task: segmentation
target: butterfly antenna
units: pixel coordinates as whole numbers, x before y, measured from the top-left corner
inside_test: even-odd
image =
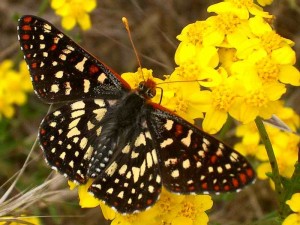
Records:
[[[141,70],[142,76],[145,81],[142,69],[142,67],[139,55],[138,54],[135,46],[133,42],[130,29],[128,21],[126,17],[124,17],[123,16],[122,21],[124,25],[126,30],[127,30],[128,36],[134,51],[139,67]]]

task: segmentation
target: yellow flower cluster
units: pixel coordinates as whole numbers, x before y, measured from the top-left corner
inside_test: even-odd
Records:
[[[90,18],[89,13],[96,8],[97,2],[96,0],[51,0],[51,7],[55,10],[56,14],[62,17],[62,27],[66,29],[66,30],[70,30],[78,23],[81,28],[81,29],[86,30],[90,29],[91,25],[91,21]]]
[[[0,121],[3,115],[5,118],[10,118],[15,114],[14,105],[22,105],[26,102],[27,98],[26,93],[32,91],[32,85],[30,79],[30,77],[25,61],[22,61],[19,66],[19,71],[13,69],[13,61],[9,60],[5,60],[0,63],[0,81],[1,79],[0,86]]]
[[[217,133],[230,115],[247,126],[238,128],[238,134],[244,137],[243,142],[236,146],[241,152],[254,155],[264,161],[266,156],[263,146],[259,145],[259,137],[251,133],[252,123],[257,116],[268,118],[275,113],[293,128],[299,127],[299,119],[291,109],[283,107],[279,99],[285,93],[287,84],[300,86],[300,72],[294,67],[295,59],[295,54],[291,47],[293,42],[282,37],[273,30],[271,24],[273,16],[269,14],[251,0],[226,0],[209,7],[208,11],[217,14],[204,21],[198,21],[185,27],[177,38],[181,41],[177,49],[175,56],[176,67],[171,75],[165,75],[165,81],[152,77],[152,70],[140,69],[135,73],[126,73],[121,76],[130,84],[132,88],[136,88],[140,82],[149,78],[154,80],[161,89],[157,89],[157,94],[153,101],[159,103],[189,121],[193,123],[195,118],[204,118],[203,123],[204,130],[210,133]],[[111,225],[151,224],[180,225],[207,224],[208,218],[205,211],[212,207],[211,197],[206,195],[190,196],[181,196],[171,194],[164,190],[161,195],[161,199],[150,209],[144,212],[127,216],[116,213],[99,201],[88,194],[87,190],[92,181],[87,184],[78,187],[80,202],[81,207],[94,207],[100,205],[104,215],[108,219],[113,220]],[[300,141],[298,137],[289,133],[285,133],[273,128],[268,128],[274,135],[276,154],[281,154],[283,147],[288,155],[288,160],[283,159],[280,168],[284,175],[289,176],[292,170],[291,165],[295,163],[290,160],[295,158],[295,145]],[[256,1],[263,6],[271,3],[271,0]],[[258,153],[252,150],[259,149]]]
[[[300,72],[294,67],[295,59],[295,53],[292,49],[293,42],[278,35],[272,28],[271,22],[273,17],[256,4],[251,0],[228,0],[209,7],[207,11],[217,13],[204,21],[198,21],[185,27],[177,38],[181,41],[176,52],[175,61],[178,66],[167,80],[180,81],[198,81],[200,88],[193,88],[193,95],[199,105],[198,109],[205,113],[203,124],[203,129],[210,133],[217,133],[226,121],[229,114],[237,120],[243,123],[248,123],[252,121],[258,116],[265,118],[270,118],[276,108],[277,102],[286,90],[286,84],[300,86]],[[191,83],[183,82],[180,89],[175,91],[173,97],[175,98],[190,87]],[[193,118],[194,116],[201,117],[201,113],[196,115],[188,114]],[[192,106],[196,106],[194,101]]]
[[[300,193],[297,193],[293,195],[291,199],[286,202],[290,207],[291,209],[294,213],[290,214],[283,222],[282,225],[300,225]]]
[[[85,185],[80,185],[78,188],[78,193],[81,207],[86,208],[100,206],[104,216],[108,220],[113,220],[111,225],[180,225],[184,224],[187,225],[206,225],[208,222],[208,217],[205,211],[212,207],[213,203],[209,195],[180,195],[172,194],[163,189],[161,196],[157,203],[150,209],[140,213],[128,215],[123,215],[116,212],[102,203],[100,200],[96,199],[87,192],[88,187],[92,184],[92,180],[91,180]],[[69,182],[71,189],[75,188],[74,183]]]
[[[294,166],[298,156],[298,145],[300,142],[300,137],[292,132],[282,131],[276,127],[266,124],[266,128],[274,150],[278,165],[280,174],[283,176],[290,178],[294,170]],[[235,145],[235,149],[242,153],[244,155],[248,155],[253,156],[260,160],[262,163],[258,166],[257,171],[258,178],[263,179],[267,179],[266,173],[271,171],[270,163],[269,163],[266,151],[263,144],[260,143],[260,137],[254,122],[248,124],[239,126],[236,131],[236,135],[242,138],[241,142]],[[283,102],[276,102],[276,106],[275,113],[291,130],[295,132],[300,126],[300,117],[291,108],[283,106]]]

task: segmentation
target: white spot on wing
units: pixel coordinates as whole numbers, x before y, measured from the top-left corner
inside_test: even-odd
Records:
[[[116,170],[118,165],[116,164],[118,163],[114,162],[108,167],[109,168],[105,171],[108,176],[112,176]]]
[[[87,59],[85,56],[82,61],[78,62],[75,66],[75,68],[81,72],[85,71],[84,70],[84,65]]]
[[[141,146],[139,145],[144,145],[145,146],[146,145],[146,141],[145,136],[143,133],[139,133],[141,134],[137,137],[134,145],[137,147]]]
[[[165,140],[160,144],[161,149],[162,148],[164,148],[169,145],[173,143],[173,139],[169,138]]]
[[[191,136],[193,132],[191,131],[193,130],[189,130],[188,133],[187,137],[181,139],[181,142],[188,147],[190,146],[191,142]]]

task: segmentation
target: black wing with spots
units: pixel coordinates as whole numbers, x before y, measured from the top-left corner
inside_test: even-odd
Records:
[[[236,191],[255,180],[255,172],[251,165],[247,162],[245,158],[237,152],[212,136],[206,133],[179,117],[167,111],[154,106],[154,109],[148,122],[149,128],[159,154],[160,162],[160,168],[163,184],[168,190],[178,193],[215,193]]]
[[[98,98],[115,99],[119,98],[126,92],[130,90],[130,87],[121,77],[74,42],[50,23],[40,18],[29,15],[19,18],[18,29],[18,36],[23,53],[29,68],[34,89],[37,95],[45,102],[50,103],[91,98]]]

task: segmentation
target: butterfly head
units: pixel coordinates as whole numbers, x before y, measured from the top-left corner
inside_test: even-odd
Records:
[[[149,79],[147,81],[143,81],[139,83],[137,90],[138,94],[142,96],[147,99],[149,99],[153,98],[156,94],[156,84],[153,80]]]

